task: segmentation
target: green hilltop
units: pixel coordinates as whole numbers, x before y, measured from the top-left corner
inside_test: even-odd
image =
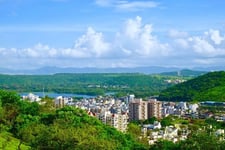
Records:
[[[224,102],[225,100],[225,72],[223,71],[219,71],[217,72],[211,72],[188,81],[174,86],[162,91],[159,96],[160,101],[161,100],[168,101],[213,101]]]

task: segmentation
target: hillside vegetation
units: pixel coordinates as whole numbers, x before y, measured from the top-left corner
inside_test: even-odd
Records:
[[[132,135],[128,134],[124,134],[109,126],[103,124],[97,119],[93,117],[88,116],[83,110],[71,107],[66,107],[59,109],[55,109],[52,104],[52,100],[48,99],[42,99],[44,104],[40,105],[35,102],[31,103],[27,101],[22,101],[16,93],[12,92],[4,91],[0,90],[0,149],[11,149],[9,150],[18,149],[25,150],[30,148],[35,149],[41,149],[72,150],[76,149],[81,150],[81,149],[86,150],[90,149],[92,150],[107,149],[111,150],[116,149],[145,149],[146,147],[138,142]]]
[[[211,72],[188,81],[174,86],[162,91],[159,97],[160,100],[171,101],[225,101],[225,74],[224,70],[219,72]]]
[[[114,92],[124,94],[130,93],[134,94],[138,97],[144,97],[156,94],[159,94],[160,91],[172,85],[165,82],[165,80],[169,78],[164,76],[158,75],[133,74],[56,74],[54,75],[0,75],[0,88],[7,90],[14,90],[18,92],[41,92],[44,88],[46,92],[69,93],[83,94],[94,95],[102,95],[108,92]]]
[[[0,149],[5,150],[14,150],[18,149],[19,144],[20,144],[20,140],[15,138],[14,136],[13,138],[13,135],[7,132],[0,132]],[[20,145],[20,146],[21,150],[30,150],[30,147],[23,144]]]

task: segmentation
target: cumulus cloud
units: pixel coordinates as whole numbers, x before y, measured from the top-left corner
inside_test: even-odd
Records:
[[[153,35],[153,29],[151,24],[147,24],[143,25],[142,22],[142,18],[138,16],[134,19],[129,19],[125,24],[123,30],[119,33],[117,35],[117,45],[119,45],[122,51],[126,54],[137,56],[152,57],[161,56],[165,56],[168,54],[169,50],[170,49],[168,44],[166,43],[162,43],[158,40],[156,36]]]
[[[221,31],[217,30],[210,29],[208,33],[207,31],[205,34],[210,36],[211,40],[215,43],[214,44],[218,45],[222,43],[221,42],[225,39],[224,35],[223,37],[220,36],[220,32]]]
[[[219,30],[214,30],[210,29],[210,30],[203,33],[203,34],[192,36],[184,36],[182,39],[182,36],[174,36],[174,49],[176,48],[180,48],[184,50],[186,50],[186,54],[190,54],[194,52],[195,56],[202,57],[220,57],[225,55],[225,47],[224,38],[225,36],[221,36],[221,34]],[[195,61],[198,62],[204,62],[202,61]],[[209,61],[207,62],[211,62],[213,61]],[[197,59],[200,60],[202,59]]]
[[[115,35],[114,40],[106,41],[104,34],[95,30],[90,26],[85,33],[76,39],[72,47],[62,48],[54,48],[46,44],[39,43],[33,46],[26,48],[0,48],[0,56],[2,60],[0,64],[3,67],[5,63],[9,66],[14,66],[18,65],[25,66],[44,66],[48,65],[52,66],[71,67],[76,66],[83,67],[87,66],[96,67],[123,67],[161,65],[177,65],[200,64],[204,65],[207,64],[218,64],[224,62],[225,54],[225,34],[219,30],[211,29],[203,33],[192,35],[189,33],[183,31],[173,30],[175,29],[169,31],[164,35],[167,39],[163,41],[157,35],[151,23],[144,24],[141,17],[137,15],[137,17],[126,20],[120,30]]]
[[[76,40],[73,51],[77,51],[76,52],[81,54],[81,55],[89,57],[93,56],[98,57],[104,56],[109,50],[110,48],[110,44],[104,41],[103,34],[99,32],[99,33],[94,30],[93,28],[89,27],[86,34],[81,37],[77,40]]]
[[[37,44],[30,48],[18,49],[20,48],[10,48],[8,49],[4,48],[0,48],[1,56],[3,56],[11,58],[13,57],[13,59],[16,58],[49,58],[53,57],[57,55],[57,50],[53,48],[51,48],[47,45],[44,45],[40,43]]]
[[[158,7],[159,5],[159,3],[152,1],[134,1],[118,0],[97,0],[95,1],[98,6],[105,7],[111,7],[115,8],[119,10],[132,11],[139,11],[144,9]]]
[[[110,47],[110,44],[104,41],[104,39],[102,33],[98,32],[91,28],[88,28],[86,33],[76,40],[74,46],[71,48],[61,48],[55,49],[57,48],[51,48],[50,46],[39,43],[33,46],[34,47],[20,49],[12,48],[8,49],[4,48],[0,48],[1,56],[15,57],[22,58],[58,58],[62,57],[67,58],[81,58],[100,57],[104,57],[107,53]]]

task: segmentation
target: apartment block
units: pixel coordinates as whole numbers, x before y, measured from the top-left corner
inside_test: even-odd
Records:
[[[144,101],[141,99],[135,99],[129,103],[129,121],[140,120],[145,120],[152,117],[161,118],[162,116],[162,104],[161,102],[156,100],[157,99],[152,99],[148,101]]]
[[[158,118],[162,118],[162,102],[158,101],[155,99],[150,99],[148,102],[148,118],[154,117]]]
[[[135,99],[129,103],[129,119],[130,121],[139,120],[144,120],[148,119],[148,114],[147,110],[148,102],[146,101],[141,100],[143,99]]]

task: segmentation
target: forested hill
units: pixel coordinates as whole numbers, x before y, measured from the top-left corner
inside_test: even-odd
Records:
[[[162,91],[159,97],[160,100],[171,101],[225,101],[225,74],[224,70],[219,72],[212,72],[198,77],[183,83],[174,86]]]
[[[125,73],[127,74],[113,74],[66,74],[44,75],[0,75],[0,89],[10,90],[14,90],[18,92],[41,92],[44,87],[45,92],[70,93],[82,94],[95,95],[102,95],[107,92],[126,93],[130,93],[134,94],[138,97],[142,97],[149,96],[154,94],[158,94],[162,90],[172,85],[165,82],[168,77],[157,75],[133,74]]]

